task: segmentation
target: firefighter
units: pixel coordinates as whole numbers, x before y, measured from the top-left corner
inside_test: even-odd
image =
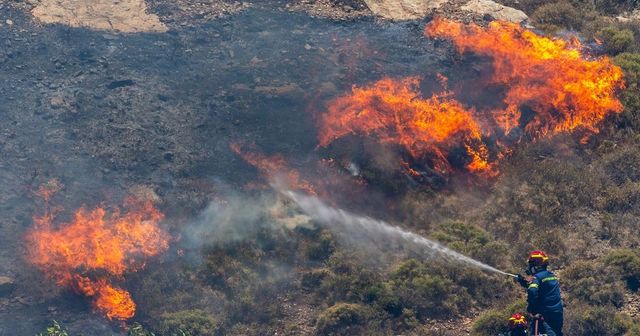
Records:
[[[509,319],[509,330],[508,336],[527,336],[527,322],[525,316],[518,313],[514,313]]]
[[[537,321],[540,328],[539,333],[545,332],[549,335],[562,336],[563,318],[563,306],[558,279],[553,273],[547,270],[549,258],[544,252],[536,250],[530,253],[528,261],[527,277],[518,276],[518,281],[523,287],[527,289],[527,299],[528,305],[527,310],[530,315],[530,330],[533,330],[534,323]]]

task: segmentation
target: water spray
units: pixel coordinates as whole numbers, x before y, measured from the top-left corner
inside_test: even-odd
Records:
[[[390,224],[384,221],[358,215],[336,208],[327,205],[318,198],[287,190],[279,190],[282,194],[297,204],[307,215],[326,226],[345,233],[352,237],[358,237],[365,236],[372,240],[380,240],[384,243],[389,243],[396,238],[405,243],[410,243],[422,248],[422,252],[429,257],[441,257],[453,261],[461,262],[484,270],[512,277],[517,279],[518,275],[505,272],[454,251],[436,242],[401,228]]]

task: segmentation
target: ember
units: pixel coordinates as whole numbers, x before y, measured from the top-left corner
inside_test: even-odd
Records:
[[[243,151],[238,143],[232,143],[230,146],[233,151],[244,159],[248,163],[258,169],[258,170],[267,180],[272,181],[277,178],[283,176],[285,177],[291,189],[304,191],[310,194],[317,195],[314,186],[309,182],[300,177],[299,171],[289,168],[285,158],[279,154],[272,156],[268,156],[258,152],[251,152]]]

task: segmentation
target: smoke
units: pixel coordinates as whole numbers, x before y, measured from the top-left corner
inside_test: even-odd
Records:
[[[219,245],[223,245],[227,243],[241,241],[255,234],[257,230],[269,224],[266,220],[266,210],[269,199],[265,196],[254,197],[246,195],[232,195],[227,196],[223,199],[217,199],[213,201],[187,226],[183,232],[183,243],[193,247],[199,247],[206,244]]]
[[[273,235],[277,235],[286,240],[286,232],[298,226],[308,226],[311,221],[308,217],[292,211],[291,207],[287,206],[288,200],[278,195],[271,193],[260,193],[256,195],[229,191],[214,200],[190,223],[183,228],[181,246],[195,249],[212,246],[223,246],[252,239],[260,232],[266,231]]]
[[[390,249],[399,245],[409,248],[417,249],[425,258],[438,258],[461,263],[487,271],[514,276],[454,251],[433,241],[380,220],[360,216],[335,208],[328,206],[316,197],[308,196],[288,190],[281,190],[282,194],[294,201],[301,209],[311,217],[340,235],[368,240],[374,246],[384,246]]]

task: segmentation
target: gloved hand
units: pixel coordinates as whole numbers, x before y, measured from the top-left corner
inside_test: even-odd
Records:
[[[523,288],[527,288],[529,284],[529,280],[525,277],[519,274],[518,274],[516,278],[516,280]]]
[[[529,313],[529,319],[534,320],[539,320],[543,321],[544,319],[544,317],[540,314],[539,313],[533,314]]]

